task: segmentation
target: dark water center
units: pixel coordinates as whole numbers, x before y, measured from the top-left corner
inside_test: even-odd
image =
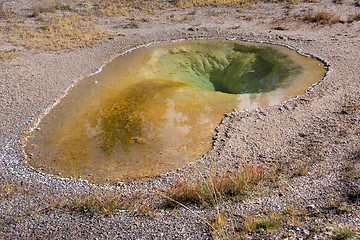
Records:
[[[190,40],[186,41],[156,44],[134,50],[117,58],[105,66],[101,72],[84,79],[41,120],[38,130],[32,133],[25,148],[30,165],[44,172],[56,175],[79,177],[98,183],[106,183],[133,180],[152,177],[178,168],[199,158],[210,149],[214,130],[226,112],[231,112],[234,108],[238,110],[265,107],[282,102],[302,93],[310,86],[321,79],[325,71],[324,65],[315,59],[299,55],[294,51],[282,46],[226,40]]]

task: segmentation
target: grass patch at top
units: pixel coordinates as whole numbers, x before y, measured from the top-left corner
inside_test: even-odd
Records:
[[[47,50],[58,51],[65,49],[69,49],[90,46],[104,41],[114,36],[109,31],[104,31],[91,22],[89,17],[83,16],[75,13],[71,13],[61,17],[55,17],[49,20],[45,20],[39,25],[35,29],[20,25],[13,24],[7,27],[7,41],[11,42],[29,49],[35,49],[39,51]]]

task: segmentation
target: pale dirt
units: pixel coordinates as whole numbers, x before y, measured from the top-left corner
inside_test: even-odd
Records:
[[[340,23],[331,26],[311,25],[291,18],[276,23],[272,22],[285,16],[286,9],[284,4],[262,3],[250,9],[245,8],[241,14],[230,8],[228,12],[218,16],[209,16],[208,12],[220,10],[215,8],[196,10],[195,16],[192,9],[160,12],[157,16],[148,16],[149,22],[138,22],[140,28],[125,28],[131,21],[120,21],[116,18],[99,19],[100,25],[119,34],[112,41],[89,48],[65,51],[61,54],[49,52],[37,53],[19,47],[20,55],[9,63],[0,62],[0,146],[0,178],[8,182],[28,189],[26,194],[18,194],[0,201],[0,238],[9,239],[107,239],[206,239],[211,237],[205,224],[199,217],[208,217],[212,210],[191,205],[192,212],[182,208],[174,212],[159,210],[153,217],[124,213],[106,216],[100,214],[86,215],[61,208],[47,210],[42,208],[54,199],[64,194],[88,192],[98,187],[80,181],[64,180],[37,173],[22,164],[23,158],[18,147],[22,137],[44,112],[63,94],[66,89],[83,77],[94,72],[105,63],[130,47],[159,40],[204,37],[231,37],[285,44],[323,59],[330,64],[330,71],[326,77],[305,94],[290,101],[269,108],[231,114],[223,120],[212,150],[194,164],[177,172],[189,176],[214,169],[220,172],[224,170],[233,171],[241,166],[259,163],[264,166],[281,165],[284,170],[275,189],[264,187],[263,191],[252,193],[246,200],[236,203],[224,204],[219,207],[230,220],[241,222],[244,217],[251,215],[262,217],[269,212],[282,211],[288,206],[307,209],[311,216],[301,225],[289,225],[277,231],[272,238],[262,232],[253,234],[253,238],[330,239],[333,230],[346,225],[360,227],[360,200],[350,201],[349,197],[360,190],[359,174],[360,129],[359,125],[360,115],[360,22]],[[355,6],[353,1],[346,0],[340,5],[327,0],[316,3],[303,3],[291,6],[291,16],[304,10],[327,11],[340,16],[345,22],[351,16],[360,12],[360,8]],[[165,188],[176,172],[156,179],[120,187],[121,189],[148,188]],[[3,1],[21,14],[29,12],[27,1]],[[346,204],[350,210],[339,213],[329,210],[329,199]],[[183,22],[174,22],[165,17],[173,14],[177,19],[187,16],[190,20]],[[10,44],[2,42],[1,49],[13,49]],[[299,177],[296,173],[305,166],[307,170]],[[235,18],[240,15],[252,18],[247,20]],[[279,26],[286,30],[274,30]],[[1,19],[1,24],[5,24],[5,20]]]

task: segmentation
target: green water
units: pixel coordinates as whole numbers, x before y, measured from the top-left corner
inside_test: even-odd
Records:
[[[158,77],[175,81],[180,81],[204,90],[215,91],[232,94],[255,93],[260,93],[272,91],[280,87],[284,87],[290,83],[292,77],[300,73],[302,69],[284,55],[269,47],[261,47],[238,44],[219,43],[215,45],[211,43],[205,44],[193,48],[181,48],[170,51],[160,56],[155,66],[159,70]]]
[[[40,124],[40,130],[32,133],[26,146],[30,165],[47,173],[64,176],[81,177],[97,183],[128,181],[156,176],[178,168],[199,158],[210,149],[214,130],[226,112],[248,108],[266,107],[286,100],[302,93],[312,84],[321,79],[325,71],[322,63],[311,58],[304,57],[284,47],[271,45],[222,40],[192,40],[170,43],[156,44],[135,50],[114,60],[105,66],[100,73],[84,79],[43,118]]]

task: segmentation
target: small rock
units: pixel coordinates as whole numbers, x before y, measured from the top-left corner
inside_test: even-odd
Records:
[[[311,204],[310,206],[309,204],[306,208],[306,209],[310,210],[314,210],[312,211],[316,210],[316,209],[315,205]]]

